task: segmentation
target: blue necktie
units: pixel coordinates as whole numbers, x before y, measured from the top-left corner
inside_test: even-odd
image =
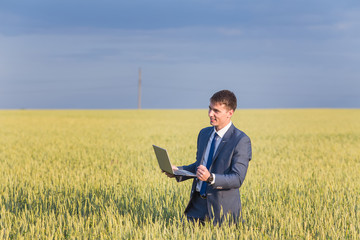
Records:
[[[214,153],[216,142],[217,136],[218,136],[216,132],[215,131],[214,137],[212,141],[210,149],[206,166],[207,169],[209,169],[212,163]],[[200,195],[203,197],[207,196],[206,195],[207,182],[203,181],[200,191]]]

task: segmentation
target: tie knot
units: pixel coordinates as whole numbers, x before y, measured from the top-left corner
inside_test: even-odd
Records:
[[[216,141],[219,136],[215,131],[214,136],[214,138]]]

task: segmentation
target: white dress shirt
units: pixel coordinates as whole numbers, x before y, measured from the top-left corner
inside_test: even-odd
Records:
[[[218,131],[217,132],[214,126],[214,131],[211,135],[208,141],[208,143],[205,152],[205,157],[203,162],[202,165],[206,166],[208,159],[212,141],[216,132],[218,136],[215,143],[214,155],[216,152],[218,147],[221,142],[222,139],[232,124],[231,120],[226,126]],[[199,181],[196,188],[196,189],[199,193],[203,182],[204,181]],[[213,174],[211,173],[213,177],[213,181],[209,184],[214,184],[215,182],[215,174]]]

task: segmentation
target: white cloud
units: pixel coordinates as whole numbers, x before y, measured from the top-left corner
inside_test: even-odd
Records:
[[[360,60],[359,42],[344,37],[347,33],[358,34],[357,16],[350,14],[335,21],[324,24],[315,24],[309,27],[315,34],[304,31],[308,23],[298,26],[287,25],[273,26],[252,25],[240,27],[236,26],[210,27],[196,26],[141,30],[137,29],[117,29],[83,28],[42,29],[30,34],[24,33],[16,35],[0,35],[0,82],[12,89],[21,88],[42,89],[43,93],[48,89],[55,93],[58,88],[64,90],[83,87],[95,89],[104,83],[111,87],[115,83],[132,81],[136,84],[138,66],[143,68],[144,87],[151,81],[155,87],[167,83],[172,91],[183,94],[175,87],[181,85],[184,89],[190,88],[197,92],[205,86],[205,90],[219,87],[219,78],[223,87],[232,87],[251,92],[252,96],[251,101],[257,106],[261,106],[263,98],[272,98],[275,93],[284,97],[282,101],[292,103],[284,98],[296,92],[300,98],[304,94],[308,94],[307,85],[310,81],[320,82],[314,86],[313,91],[332,91],[325,87],[329,81],[339,81],[338,78],[351,79],[341,82],[341,86],[336,88],[339,92],[354,89],[355,76],[359,76],[359,71],[352,67],[359,61],[348,61],[350,53],[353,60]],[[128,89],[120,89],[116,94],[129,96]],[[154,87],[146,93],[150,96],[158,89]],[[178,104],[169,100],[168,105]],[[24,101],[33,98],[29,94]],[[41,100],[41,94],[37,97]]]
[[[228,36],[241,36],[243,33],[243,31],[237,28],[217,28],[217,31],[221,34]]]

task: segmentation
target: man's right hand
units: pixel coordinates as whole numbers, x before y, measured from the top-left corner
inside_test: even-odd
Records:
[[[176,176],[173,174],[172,174],[162,171],[168,176],[166,177],[173,178]],[[174,171],[179,169],[177,167],[172,165],[173,172]]]

